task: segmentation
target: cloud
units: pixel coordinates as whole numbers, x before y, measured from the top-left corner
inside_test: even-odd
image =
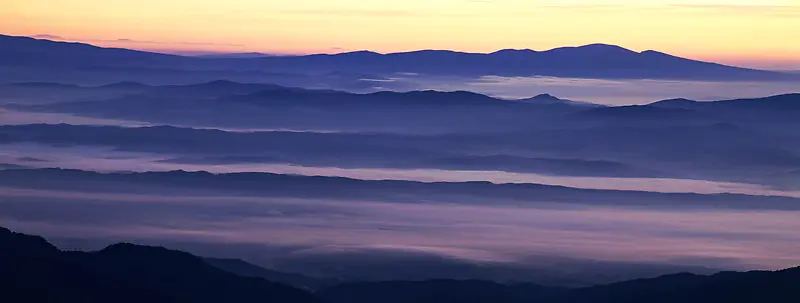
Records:
[[[182,45],[205,46],[221,46],[240,47],[244,47],[244,44],[226,43],[201,42],[189,41],[168,41],[146,40],[142,40],[126,38],[108,39],[90,39],[66,37],[49,34],[38,34],[29,37],[40,39],[68,41],[74,41],[92,43],[100,42],[109,43],[120,43],[143,44],[172,45]]]
[[[86,40],[84,41],[103,42],[131,43],[146,44],[150,44],[173,45],[191,45],[214,46],[234,46],[241,47],[246,45],[241,44],[223,43],[200,42],[182,41],[163,41],[143,40],[139,40],[126,38],[110,39],[102,39]]]
[[[39,34],[31,36],[33,38],[41,39],[56,40],[64,40],[64,38],[60,36],[47,34]]]
[[[229,195],[222,191],[202,191],[131,186],[116,188],[117,193],[102,193],[99,187],[110,188],[102,183],[82,183],[83,192],[4,188],[0,203],[5,211],[0,216],[0,225],[44,235],[101,239],[164,241],[179,241],[223,245],[260,245],[298,248],[283,256],[307,265],[311,260],[369,254],[379,256],[383,259],[393,256],[417,257],[424,256],[444,261],[451,260],[509,265],[532,264],[546,256],[557,256],[618,262],[686,264],[672,260],[726,258],[710,265],[721,266],[783,267],[796,263],[797,224],[795,219],[798,213],[748,210],[649,210],[632,207],[565,207],[541,208],[529,203],[525,206],[502,205],[495,200],[479,205],[453,204],[431,196],[406,198],[411,202],[393,202],[389,199],[363,200],[329,198],[319,199],[263,195],[253,196]],[[356,257],[355,261],[364,261],[366,257]],[[137,193],[128,193],[134,187]]]
[[[784,5],[757,5],[729,4],[676,4],[669,7],[703,12],[716,11],[721,11],[731,13],[754,14],[767,14],[772,16],[787,17],[792,16],[797,17],[800,13],[800,6]]]
[[[408,10],[384,9],[366,9],[344,8],[331,8],[329,9],[300,9],[284,10],[280,13],[295,15],[306,15],[318,17],[320,16],[357,17],[439,17],[468,16],[468,14],[463,14],[448,12],[428,12]]]

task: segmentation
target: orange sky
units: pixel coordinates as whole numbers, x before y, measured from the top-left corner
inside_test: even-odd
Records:
[[[80,41],[101,45],[165,51],[192,51],[297,53],[336,52],[365,49],[387,52],[421,49],[448,49],[479,52],[488,52],[504,48],[529,48],[539,50],[568,45],[579,45],[599,42],[619,45],[636,50],[654,49],[688,57],[768,68],[800,69],[800,42],[796,37],[800,31],[800,0],[637,0],[377,0],[225,0],[0,0],[0,33],[15,35],[53,35],[65,40]]]

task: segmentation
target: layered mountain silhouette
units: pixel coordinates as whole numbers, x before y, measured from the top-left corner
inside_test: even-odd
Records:
[[[481,132],[527,128],[550,116],[603,106],[561,99],[547,95],[523,99],[503,99],[466,91],[441,92],[432,90],[400,92],[384,91],[372,93],[354,93],[332,90],[314,90],[263,84],[240,83],[227,81],[214,81],[191,85],[140,86],[115,84],[97,87],[78,87],[40,88],[46,84],[11,84],[0,87],[0,98],[25,103],[5,105],[10,108],[29,111],[69,113],[95,117],[133,120],[156,123],[235,128],[267,128],[305,130],[390,132],[449,132],[468,130]],[[47,99],[51,104],[40,104]],[[63,96],[61,100],[53,99]]]
[[[0,290],[5,297],[27,302],[261,302],[301,302],[356,303],[378,302],[397,303],[456,303],[489,302],[509,303],[526,302],[561,303],[606,302],[679,303],[754,303],[761,302],[792,303],[800,300],[796,287],[800,282],[800,267],[772,272],[725,272],[709,276],[679,274],[583,288],[546,287],[530,284],[502,284],[488,281],[466,280],[396,281],[347,283],[321,289],[314,294],[258,278],[248,278],[224,271],[189,253],[161,248],[122,243],[94,252],[61,251],[41,237],[16,233],[0,227]]]
[[[538,127],[561,128],[599,122],[606,126],[610,125],[645,126],[649,125],[680,124],[747,123],[756,128],[781,123],[796,124],[793,113],[800,109],[800,94],[787,94],[760,98],[714,101],[696,101],[684,99],[665,100],[645,105],[611,107],[562,99],[548,94],[520,99],[504,99],[466,91],[424,91],[355,93],[333,90],[306,89],[267,84],[241,83],[221,80],[196,84],[152,86],[133,82],[123,82],[91,87],[51,83],[20,83],[0,85],[0,101],[9,100],[5,107],[28,111],[68,113],[104,118],[127,119],[147,122],[199,126],[252,128],[281,128],[301,130],[360,131],[374,132],[393,131],[449,132],[463,130],[475,132],[506,130],[530,130]]]
[[[92,87],[45,83],[22,83],[0,86],[0,96],[13,100],[49,100],[45,105],[38,101],[4,106],[15,111],[58,113],[181,126],[177,127],[135,128],[38,125],[1,128],[0,140],[10,143],[70,144],[111,147],[132,151],[178,154],[165,162],[176,164],[211,164],[288,163],[297,165],[348,168],[421,168],[521,172],[574,176],[634,177],[666,177],[741,182],[791,188],[796,188],[796,171],[800,169],[800,120],[796,119],[800,94],[789,94],[759,98],[706,102],[678,99],[633,106],[606,106],[570,101],[546,94],[524,99],[506,99],[464,91],[443,92],[437,91],[382,92],[361,94],[332,90],[318,90],[220,80],[190,85],[154,86],[128,82]],[[238,129],[246,132],[199,130],[188,127]]]
[[[618,46],[602,44],[559,48],[546,51],[520,50],[503,50],[486,54],[436,50],[427,50],[399,53],[382,54],[366,51],[362,51],[330,55],[326,54],[295,56],[246,57],[204,58],[169,55],[123,49],[102,48],[80,43],[59,42],[14,36],[0,36],[0,66],[25,66],[93,69],[112,68],[134,68],[139,69],[196,71],[203,70],[260,71],[288,73],[302,73],[356,72],[382,75],[398,73],[415,73],[427,75],[468,76],[498,75],[503,76],[544,76],[589,78],[747,80],[781,80],[798,79],[795,74],[748,69],[698,61],[677,57],[655,51],[636,52]]]
[[[435,203],[481,204],[488,200],[497,205],[525,203],[558,203],[566,205],[581,205],[644,206],[655,209],[696,208],[720,208],[750,210],[799,210],[798,198],[778,196],[760,196],[729,194],[663,193],[640,191],[580,189],[571,187],[524,183],[452,182],[425,182],[398,180],[367,180],[339,177],[309,176],[253,172],[215,174],[201,171],[197,172],[179,171],[132,173],[125,172],[110,173],[65,169],[0,169],[0,182],[10,188],[57,190],[73,192],[128,193],[151,191],[157,192],[164,189],[185,193],[226,194],[235,193],[240,196],[271,197],[289,197],[319,199],[363,201],[414,201],[420,198]]]
[[[42,99],[49,100],[53,103],[64,103],[76,99],[79,94],[86,94],[85,99],[89,99],[87,106],[96,105],[120,105],[121,101],[103,103],[99,101],[117,101],[115,100],[90,100],[98,99],[97,95],[105,95],[120,98],[136,97],[141,99],[166,97],[173,98],[191,98],[195,100],[220,98],[224,97],[223,102],[232,101],[270,107],[330,106],[334,107],[357,106],[372,107],[390,105],[407,107],[412,106],[516,106],[522,108],[532,105],[548,105],[552,107],[602,107],[602,105],[561,99],[548,94],[542,94],[528,98],[516,99],[498,98],[467,91],[440,91],[432,90],[397,92],[393,91],[382,91],[371,93],[356,93],[334,90],[307,89],[260,83],[242,83],[222,80],[186,85],[169,85],[155,86],[134,82],[120,82],[99,86],[82,86],[56,83],[36,82],[8,83],[0,85],[0,98],[15,98],[24,102],[28,99]],[[59,94],[62,98],[56,99]]]

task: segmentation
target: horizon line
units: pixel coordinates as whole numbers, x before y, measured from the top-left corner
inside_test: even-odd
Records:
[[[684,59],[728,66],[738,68],[776,72],[795,72],[800,70],[800,61],[797,62],[798,66],[779,69],[774,68],[754,67],[710,59],[685,57],[653,49],[649,49],[638,51],[621,45],[599,42],[575,45],[567,45],[541,50],[529,48],[502,48],[488,52],[474,52],[451,49],[438,49],[434,48],[389,52],[374,51],[370,49],[325,51],[313,52],[297,52],[289,53],[258,51],[244,51],[240,52],[232,51],[196,50],[185,50],[173,48],[143,47],[131,47],[107,46],[102,43],[137,43],[137,40],[125,39],[104,40],[82,39],[73,39],[55,35],[42,34],[34,35],[14,35],[0,33],[0,36],[23,38],[60,43],[78,43],[106,49],[121,49],[169,55],[188,57],[196,57],[220,55],[250,54],[277,57],[295,57],[319,55],[337,55],[359,53],[370,53],[380,55],[404,54],[429,51],[449,52],[463,54],[490,55],[505,51],[544,53],[564,49],[571,49],[598,46],[616,48],[638,54],[653,52]],[[742,58],[739,62],[748,60]],[[765,60],[762,62],[771,62],[771,60]]]

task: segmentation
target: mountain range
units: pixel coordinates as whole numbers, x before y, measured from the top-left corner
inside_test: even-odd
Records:
[[[148,83],[175,82],[175,77],[181,76],[196,80],[215,75],[219,78],[234,80],[273,79],[281,75],[295,74],[316,75],[334,73],[351,73],[381,76],[409,73],[432,76],[538,76],[605,79],[672,79],[695,80],[800,80],[796,74],[740,68],[682,58],[655,51],[636,52],[614,45],[594,44],[577,47],[566,47],[543,51],[506,49],[491,53],[468,53],[444,50],[424,50],[409,52],[383,54],[367,51],[361,51],[337,54],[317,54],[313,55],[252,57],[248,56],[206,57],[191,57],[112,48],[103,48],[81,43],[60,42],[23,37],[0,35],[0,65],[6,72],[0,81],[37,81],[60,79],[55,75],[36,77],[32,71],[65,74],[73,71],[73,83],[82,80],[97,82],[101,74],[106,76],[106,81],[147,79]]]
[[[272,302],[301,303],[305,302],[352,303],[382,302],[393,303],[459,303],[486,302],[510,303],[525,302],[560,303],[603,303],[607,302],[652,303],[754,303],[759,302],[792,303],[800,300],[796,287],[800,281],[800,267],[779,271],[725,272],[709,276],[680,274],[581,288],[547,287],[530,284],[503,284],[489,281],[461,280],[398,281],[346,283],[325,287],[313,293],[260,278],[240,276],[234,270],[226,271],[201,258],[188,253],[159,247],[142,246],[125,243],[115,244],[96,252],[61,251],[41,237],[17,233],[0,227],[0,289],[4,296],[26,302],[155,302]]]
[[[269,197],[362,201],[418,201],[455,203],[469,205],[479,205],[488,200],[495,205],[532,205],[544,203],[583,206],[639,206],[654,209],[667,209],[686,208],[707,209],[720,208],[750,210],[779,210],[794,211],[800,209],[798,198],[779,196],[768,196],[724,194],[666,193],[641,191],[588,189],[528,183],[457,182],[426,182],[399,180],[366,180],[340,177],[312,176],[252,172],[248,173],[223,173],[217,174],[200,171],[122,172],[106,173],[69,169],[10,169],[0,170],[0,180],[5,187],[11,188],[100,193],[133,193],[168,189],[177,193],[199,193],[209,196],[227,195],[234,193],[238,196]]]
[[[665,178],[682,178],[762,184],[782,188],[796,188],[797,172],[800,168],[800,136],[797,114],[800,109],[800,94],[786,94],[759,98],[712,101],[673,99],[632,106],[608,106],[562,99],[548,94],[520,99],[501,98],[465,91],[423,91],[359,93],[218,80],[190,85],[151,85],[135,82],[121,82],[97,86],[83,86],[54,83],[16,83],[0,85],[0,105],[16,116],[56,113],[103,119],[136,125],[164,125],[160,127],[94,127],[75,125],[0,126],[0,141],[8,143],[67,144],[116,148],[122,150],[170,155],[165,163],[190,165],[287,164],[315,167],[361,168],[487,170],[567,176]]]
[[[466,91],[443,92],[430,90],[401,92],[383,91],[371,93],[354,93],[331,90],[313,90],[264,84],[240,83],[225,81],[213,81],[199,84],[154,86],[140,85],[128,82],[92,87],[69,86],[44,83],[21,83],[0,85],[0,99],[28,104],[6,104],[5,107],[27,111],[56,112],[117,119],[126,119],[163,124],[243,128],[351,131],[381,132],[388,131],[452,132],[466,129],[485,132],[500,129],[518,129],[525,125],[540,123],[539,118],[602,106],[560,99],[547,95],[515,100],[497,98]]]

